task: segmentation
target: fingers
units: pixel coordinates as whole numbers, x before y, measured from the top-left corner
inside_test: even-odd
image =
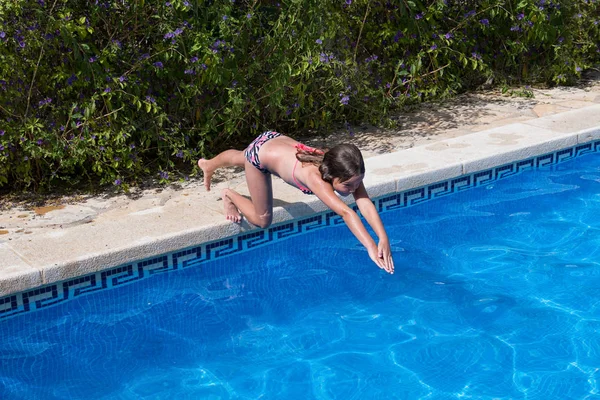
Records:
[[[388,252],[386,252],[384,258],[384,263],[386,267],[385,269],[388,273],[393,274],[394,272],[394,265],[392,257],[390,253]]]
[[[393,265],[394,264],[390,265],[389,261],[384,258],[385,257],[379,257],[373,260],[377,265],[380,269],[382,269],[391,274],[393,273]]]

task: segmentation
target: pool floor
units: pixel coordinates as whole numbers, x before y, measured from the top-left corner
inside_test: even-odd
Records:
[[[0,399],[254,399],[258,398],[313,399],[457,399],[599,399],[600,356],[600,156],[590,155],[546,169],[528,172],[486,186],[433,200],[420,205],[382,214],[394,252],[396,273],[390,276],[378,269],[345,226],[323,229],[192,268],[158,275],[134,284],[107,290],[0,322]]]

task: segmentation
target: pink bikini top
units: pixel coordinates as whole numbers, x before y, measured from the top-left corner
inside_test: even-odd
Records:
[[[296,179],[295,174],[295,170],[299,160],[296,160],[295,164],[294,165],[292,173],[292,177],[295,183],[297,188],[303,192],[303,193],[311,195],[314,194],[310,189],[303,185]]]
[[[296,161],[294,165],[292,173],[292,177],[297,188],[306,194],[314,194],[311,190],[297,180],[295,176],[295,170],[299,160],[297,158]],[[301,143],[299,143],[294,146],[298,149],[309,152],[317,153],[322,155],[323,151],[309,146],[307,146]]]

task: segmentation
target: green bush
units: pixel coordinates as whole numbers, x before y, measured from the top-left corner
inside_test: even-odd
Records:
[[[94,0],[14,0],[0,3],[0,188],[48,188],[62,181],[70,186],[86,182],[127,186],[142,177],[155,176],[165,181],[185,176],[199,156],[209,156],[232,145],[241,146],[264,129],[275,129],[289,133],[330,128],[334,124],[364,121],[384,125],[390,110],[408,103],[446,97],[484,82],[565,84],[574,82],[581,72],[600,59],[599,4],[597,0],[446,1],[292,0],[270,1],[248,0]]]

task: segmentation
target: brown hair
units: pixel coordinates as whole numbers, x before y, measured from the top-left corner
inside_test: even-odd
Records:
[[[323,180],[329,183],[333,183],[333,178],[338,178],[340,182],[344,182],[354,177],[365,173],[364,159],[358,147],[352,144],[339,144],[330,149],[315,149],[304,146],[299,147],[296,154],[296,158],[303,163],[309,163],[318,167]]]

